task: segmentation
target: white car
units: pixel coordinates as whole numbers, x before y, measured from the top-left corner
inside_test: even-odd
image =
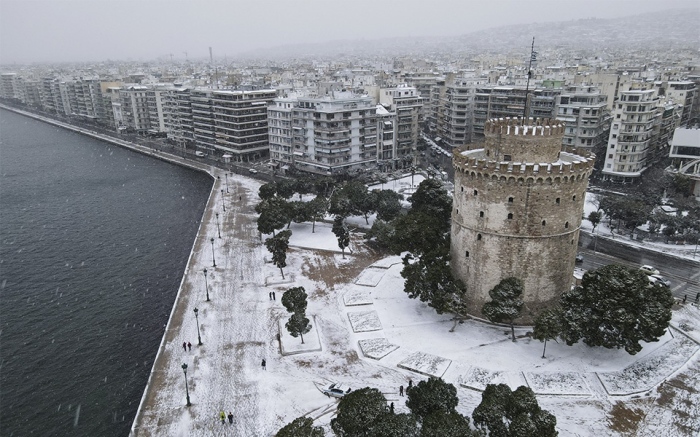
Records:
[[[639,270],[648,275],[658,275],[660,274],[659,270],[655,269],[653,266],[647,265],[642,265]]]
[[[341,398],[345,395],[351,392],[351,388],[338,383],[332,383],[323,389],[322,392],[327,396],[331,397]]]
[[[666,286],[666,287],[670,287],[671,284],[669,280],[660,275],[655,274],[653,275],[649,275],[648,277],[650,282],[656,284],[656,283],[660,283]]]

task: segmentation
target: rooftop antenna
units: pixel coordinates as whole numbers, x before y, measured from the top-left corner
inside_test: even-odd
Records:
[[[529,86],[530,79],[532,76],[532,69],[531,71],[533,61],[537,62],[536,61],[537,52],[534,51],[534,45],[535,37],[533,36],[531,51],[527,75],[525,99],[524,109],[522,123],[523,126],[527,118]]]
[[[213,60],[212,47],[209,47],[210,60],[210,64],[213,64]]]

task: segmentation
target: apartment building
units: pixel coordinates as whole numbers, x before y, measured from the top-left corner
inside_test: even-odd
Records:
[[[657,94],[682,106],[682,112],[680,118],[680,126],[685,127],[689,127],[694,103],[697,98],[697,87],[695,83],[691,81],[670,81],[668,82],[661,82],[655,84],[660,93]]]
[[[247,161],[265,158],[269,155],[267,108],[276,97],[276,91],[271,89],[245,91],[231,90],[193,89],[190,94],[193,130],[195,146],[206,153],[214,154],[220,156],[226,155],[234,161]]]
[[[148,100],[149,87],[142,85],[127,85],[119,88],[119,101],[121,109],[121,120],[115,118],[120,127],[124,127],[128,130],[141,134],[145,134],[151,127]]]
[[[504,86],[482,85],[475,88],[472,125],[472,136],[476,138],[484,136],[484,126],[487,120],[510,117],[522,117],[525,113],[528,117],[547,118],[554,118],[557,99],[562,89],[552,89],[538,88],[529,90],[524,87]]]
[[[280,98],[267,108],[271,123],[268,129],[271,140],[271,161],[275,167],[285,170],[292,167],[299,171],[321,174],[337,174],[360,171],[377,163],[377,109],[370,97],[354,95],[350,92],[332,92],[327,96],[318,98],[308,97]],[[291,122],[291,132],[289,131],[287,122]]]
[[[284,173],[294,166],[292,120],[293,110],[298,102],[297,96],[276,98],[267,110],[268,116],[269,147],[270,159],[275,169]]]
[[[4,73],[0,75],[0,98],[25,103],[24,79],[16,73]]]
[[[562,141],[563,145],[580,148],[584,148],[590,151],[595,151],[605,147],[609,134],[611,115],[607,108],[607,96],[603,95],[598,88],[584,85],[575,85],[567,88],[556,99],[556,118],[565,122],[565,127]]]
[[[444,82],[440,82],[432,88],[430,102],[430,115],[428,121],[428,128],[448,147],[458,147],[472,142],[474,133],[473,124],[477,116],[475,111],[476,93],[476,88],[485,83],[485,79],[470,77],[457,77],[453,75],[448,75]],[[483,124],[487,120],[483,118],[481,133],[483,133]]]
[[[395,88],[384,88],[379,91],[379,103],[393,114],[392,124],[394,132],[392,149],[389,156],[379,158],[393,160],[393,168],[402,168],[408,165],[414,164],[415,157],[422,119],[423,98],[420,97],[416,88],[408,85],[401,85]],[[388,155],[385,149],[381,156]]]
[[[612,114],[612,124],[608,140],[608,144],[605,154],[605,160],[602,172],[604,179],[620,182],[631,182],[639,178],[642,173],[651,163],[654,131],[658,116],[659,98],[655,89],[646,89],[642,86],[632,86],[632,89],[619,92],[619,100],[615,105]]]
[[[194,137],[191,104],[190,88],[176,86],[165,91],[163,97],[163,116],[166,134],[168,139],[177,146],[183,148],[190,146],[194,147]]]

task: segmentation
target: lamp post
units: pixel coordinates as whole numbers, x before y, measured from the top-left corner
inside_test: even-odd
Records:
[[[198,321],[198,308],[194,308],[194,311],[196,319],[198,336],[198,345],[200,346],[204,344],[202,343],[200,333]]]
[[[215,259],[214,248],[214,238],[211,238],[210,240],[212,249],[212,253],[213,267],[216,267]]]
[[[208,293],[208,289],[207,274],[207,270],[206,267],[203,271],[205,279],[206,300],[208,303],[210,300]]]
[[[187,378],[186,379],[187,372],[187,368],[188,368],[187,364],[183,363],[181,367],[182,367],[184,373],[186,388],[186,396],[187,402],[186,406],[191,406],[190,398],[189,396]]]
[[[229,193],[228,180],[228,173],[225,173],[226,190],[226,193]]]
[[[221,189],[222,199],[222,204],[223,212],[226,212],[225,205],[224,191],[225,190]]]
[[[217,213],[215,213],[216,219],[217,228],[218,234],[218,238],[221,238],[220,232],[219,219],[219,214]]]

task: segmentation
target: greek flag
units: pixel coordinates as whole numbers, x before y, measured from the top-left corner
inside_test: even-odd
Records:
[[[532,51],[531,56],[531,62],[536,62],[537,60],[537,56],[538,52],[534,51]]]

